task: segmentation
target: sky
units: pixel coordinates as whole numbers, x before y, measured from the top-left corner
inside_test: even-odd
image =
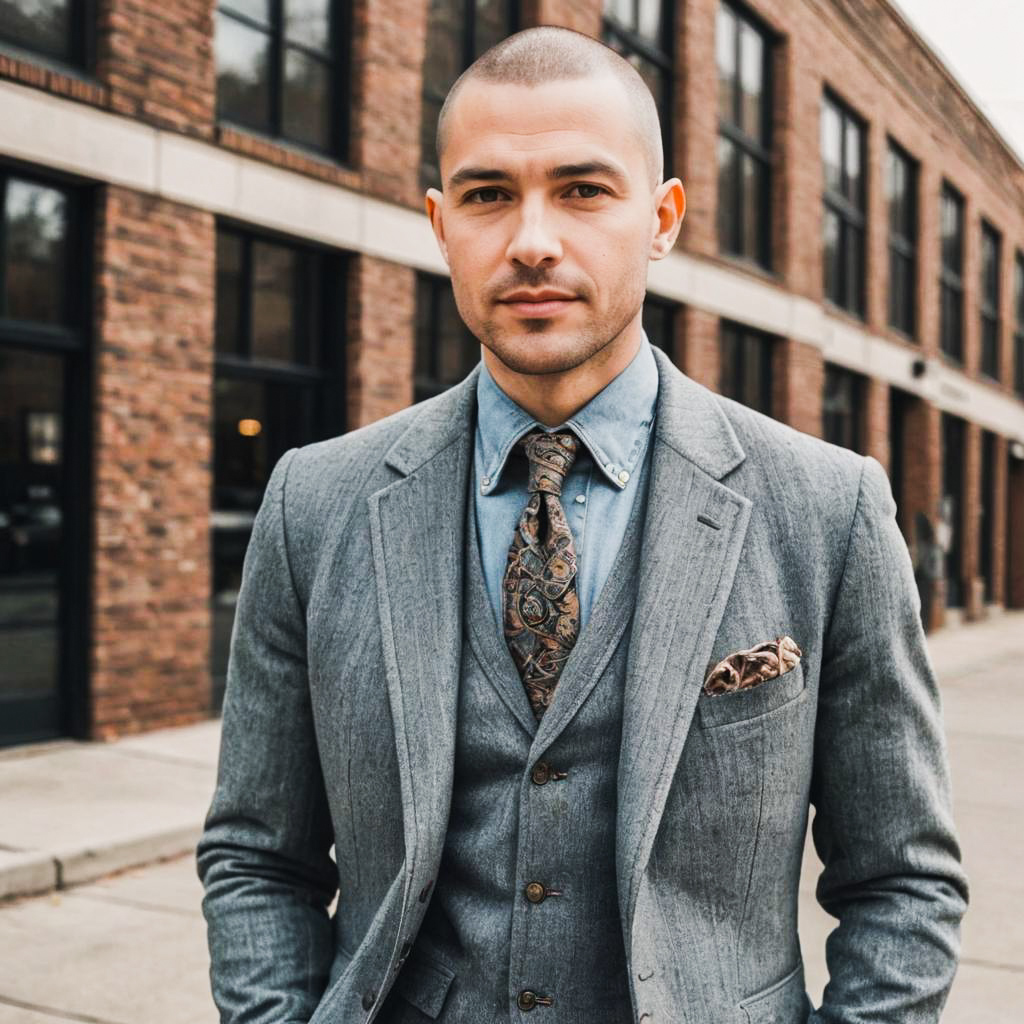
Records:
[[[951,69],[974,101],[1024,161],[1024,0],[889,0],[900,11]]]

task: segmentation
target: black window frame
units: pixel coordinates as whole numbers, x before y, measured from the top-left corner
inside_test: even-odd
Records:
[[[940,192],[939,227],[939,283],[940,287],[939,350],[962,366],[964,362],[965,308],[964,296],[965,288],[964,278],[966,217],[966,206],[963,194],[949,182],[944,180]],[[958,231],[953,247],[957,252],[956,265],[947,264],[945,238],[943,231],[944,211],[948,208],[956,211]],[[950,319],[947,312],[954,304],[956,308],[956,319]]]
[[[460,43],[461,56],[459,66],[463,71],[470,66],[483,51],[477,52],[476,37],[476,0],[456,0],[463,10],[458,21],[462,28]],[[436,118],[435,123],[421,125],[420,182],[422,187],[441,188],[440,170],[437,160],[436,147],[432,142],[436,134]],[[521,5],[519,0],[509,0],[506,27],[506,36],[518,31],[521,21]],[[421,90],[423,97],[440,106],[446,98],[447,92],[428,93],[426,75],[421,73]],[[431,4],[429,0],[425,0],[429,20]],[[429,51],[424,59],[429,61]],[[423,111],[427,109],[424,103]]]
[[[439,371],[442,361],[441,301],[454,301],[450,277],[417,270],[415,300],[416,305],[413,378],[414,402],[420,402],[444,392],[462,380],[480,360],[480,343],[459,316],[459,340],[463,347],[458,361],[464,373],[458,379],[444,380]],[[420,357],[427,350],[430,354],[430,367],[423,367]]]
[[[1001,336],[1002,326],[1000,310],[1001,294],[1002,235],[990,221],[982,217],[981,224],[979,303],[980,335],[980,349],[979,368],[981,373],[998,382],[1000,377]],[[993,254],[994,265],[987,264],[989,251]]]
[[[671,2],[661,2],[660,38],[656,45],[631,26],[624,24],[608,10],[608,0],[604,1],[602,10],[601,41],[608,45],[626,59],[631,55],[635,55],[657,66],[663,73],[662,96],[654,97],[658,111],[662,135],[663,155],[663,181],[671,176],[670,169],[674,164],[673,141],[675,62],[674,56],[675,24],[675,4]],[[639,21],[638,1],[634,0],[633,17],[634,25]]]
[[[269,118],[267,125],[260,125],[227,116],[221,109],[219,90],[217,83],[216,52],[214,48],[216,121],[218,125],[225,125],[311,154],[320,159],[329,158],[344,164],[350,159],[350,136],[352,96],[350,81],[352,70],[351,40],[352,0],[330,0],[328,56],[329,71],[328,110],[329,137],[324,148],[287,136],[283,130],[284,64],[286,52],[291,48],[325,64],[325,54],[303,43],[285,40],[284,11],[286,0],[268,0],[270,8],[270,22],[265,24],[233,8],[229,0],[217,0],[213,9],[214,33],[218,16],[223,15],[248,28],[260,31],[269,38],[270,60],[268,83]]]
[[[841,138],[840,190],[845,189],[848,173],[845,139],[848,127],[852,125],[859,133],[859,161],[861,182],[859,207],[840,191],[833,190],[824,181],[823,198],[824,207],[822,247],[823,293],[826,300],[836,307],[862,320],[866,320],[866,293],[868,250],[867,242],[869,190],[868,173],[868,122],[862,117],[831,88],[826,87],[822,96],[821,117],[824,124],[826,106],[832,106],[840,118]],[[828,289],[828,267],[825,257],[824,234],[824,215],[830,212],[838,218],[840,226],[839,247],[838,284],[841,294],[831,295]],[[851,231],[860,237],[858,272],[855,279],[851,276],[849,264],[849,238]],[[824,169],[824,152],[822,146],[821,156]]]
[[[1024,400],[1024,251],[1018,249],[1015,254],[1014,292],[1015,316],[1014,339],[1014,392]]]
[[[89,657],[92,625],[90,591],[93,554],[93,361],[94,243],[96,227],[96,186],[72,174],[4,158],[0,163],[0,302],[4,301],[6,288],[5,237],[6,187],[11,178],[63,191],[68,199],[67,261],[65,267],[67,314],[64,324],[42,324],[4,317],[0,309],[0,347],[64,356],[62,461],[65,474],[62,483],[60,558],[61,567],[56,708],[46,696],[25,704],[5,720],[0,746],[66,735],[81,739],[88,738],[90,727]]]
[[[890,137],[888,141],[886,160],[886,194],[889,211],[888,249],[889,253],[888,300],[888,322],[890,327],[911,340],[917,340],[917,306],[918,284],[919,193],[920,165],[900,144]],[[889,185],[892,168],[896,161],[903,166],[907,183],[905,195],[909,207],[904,225],[895,225]],[[906,304],[904,309],[898,309],[897,275],[901,266],[909,268],[910,290],[904,297]]]
[[[735,173],[733,196],[728,207],[723,202],[723,196],[718,192],[719,210],[716,227],[720,254],[750,263],[766,271],[772,272],[772,208],[774,88],[773,61],[778,38],[763,21],[742,5],[728,0],[721,0],[719,11],[727,11],[737,22],[734,50],[734,105],[732,121],[718,115],[718,136],[738,149],[740,157],[748,156],[759,164],[763,171],[758,202],[760,249],[751,255],[744,236],[744,179],[741,173]],[[763,64],[761,80],[761,139],[755,139],[743,131],[741,115],[742,94],[738,84],[742,76],[741,25],[745,25],[760,37],[762,44]],[[731,235],[728,244],[723,240],[723,223],[722,210],[727,208],[732,210]]]
[[[51,64],[59,70],[67,69],[90,76],[94,75],[96,60],[96,44],[97,0],[68,0],[69,18],[67,47],[64,54],[56,54],[43,50],[39,50],[5,35],[0,26],[0,51],[45,64]]]
[[[776,336],[737,321],[721,318],[719,326],[719,393],[766,415],[774,417],[774,363]],[[756,402],[749,402],[744,394],[742,374],[751,350],[756,351],[761,361],[757,381],[758,394]],[[730,368],[725,357],[731,344],[742,351],[742,356],[733,360]],[[729,369],[733,370],[734,377],[727,381],[726,374]]]

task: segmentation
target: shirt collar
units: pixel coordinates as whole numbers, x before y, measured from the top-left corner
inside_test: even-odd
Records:
[[[503,392],[482,362],[477,387],[477,466],[481,493],[488,495],[496,492],[508,456],[518,439],[533,428],[550,432],[571,428],[586,446],[604,478],[618,490],[624,490],[642,458],[655,413],[658,389],[658,370],[647,335],[643,333],[641,345],[631,362],[600,392],[563,425],[550,429],[539,423]]]

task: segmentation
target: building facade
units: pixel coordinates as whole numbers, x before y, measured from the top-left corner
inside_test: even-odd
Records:
[[[423,207],[423,190],[439,178],[432,144],[437,112],[451,82],[479,53],[517,28],[562,24],[604,40],[638,66],[662,110],[667,172],[684,180],[689,208],[675,252],[651,268],[644,322],[649,335],[694,379],[809,433],[874,456],[887,468],[918,575],[927,628],[1024,605],[1024,168],[914,29],[885,0],[565,0],[181,0],[173,5],[145,0],[0,0],[0,746],[60,736],[103,737],[204,719],[219,708],[244,549],[270,468],[284,451],[370,422],[457,383],[478,359],[479,347],[461,323]]]

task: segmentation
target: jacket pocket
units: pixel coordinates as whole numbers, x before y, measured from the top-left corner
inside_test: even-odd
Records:
[[[455,975],[448,967],[413,951],[395,981],[394,988],[397,993],[432,1020],[437,1019]]]
[[[772,712],[799,698],[806,688],[802,662],[798,662],[789,671],[751,687],[729,693],[714,695],[701,694],[697,703],[698,722],[701,728],[712,728],[747,720]]]
[[[794,970],[765,989],[741,1001],[739,1005],[743,1011],[748,1024],[805,1024],[811,1011],[811,1005],[806,992],[804,979],[803,962],[799,960]]]

